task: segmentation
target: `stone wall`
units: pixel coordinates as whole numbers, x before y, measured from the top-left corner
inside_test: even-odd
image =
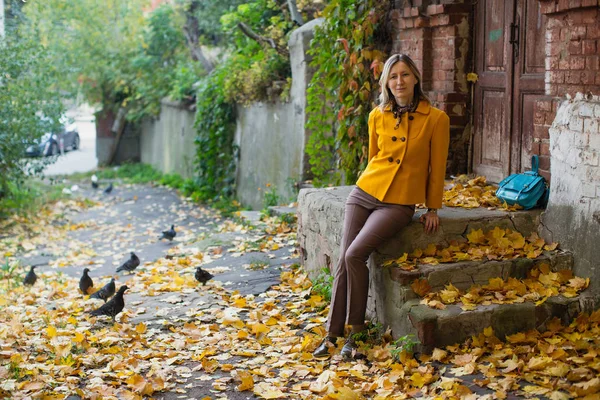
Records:
[[[151,165],[163,173],[175,173],[180,175],[184,178],[191,178],[193,174],[193,165],[196,155],[196,146],[194,142],[196,134],[194,129],[195,113],[185,104],[164,99],[161,103],[161,110],[158,118],[149,118],[144,120],[141,125],[142,135],[140,140],[141,154],[141,162]]]
[[[532,152],[540,155],[540,173],[550,180],[550,168],[551,162],[549,129],[553,122],[559,105],[567,94],[574,96],[576,92],[600,94],[600,0],[565,1],[561,0],[540,0],[541,10],[548,18],[546,30],[545,91],[547,96],[534,103],[534,126]]]
[[[542,216],[541,233],[546,240],[559,242],[561,248],[571,250],[574,255],[575,266],[574,271],[577,276],[591,278],[590,287],[585,294],[589,297],[589,307],[600,307],[600,220],[600,96],[585,96],[580,93],[574,99],[563,102],[557,112],[556,118],[549,130],[552,182],[549,203],[546,211]]]

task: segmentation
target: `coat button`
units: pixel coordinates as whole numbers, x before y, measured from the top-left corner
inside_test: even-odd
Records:
[[[393,162],[393,158],[391,157],[389,157],[388,160],[389,162]]]
[[[398,158],[396,161],[397,164],[400,164],[400,160]]]
[[[392,139],[392,141],[396,141],[397,139],[397,137],[393,136]]]
[[[403,143],[404,141],[405,143],[406,139],[405,137],[401,137],[400,139]]]
[[[413,120],[414,118],[415,117],[411,115],[407,118],[409,118],[409,120]]]

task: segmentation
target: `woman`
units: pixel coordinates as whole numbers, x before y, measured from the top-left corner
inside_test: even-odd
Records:
[[[351,333],[340,352],[344,358],[359,358],[353,336],[365,329],[365,318],[369,281],[369,273],[366,263],[370,254],[386,240],[392,237],[411,221],[415,211],[415,203],[425,203],[429,210],[420,217],[426,233],[436,233],[440,223],[437,210],[442,207],[442,198],[449,143],[449,118],[444,112],[431,106],[430,101],[422,90],[421,75],[415,64],[407,55],[395,54],[386,61],[379,83],[381,88],[380,103],[369,115],[369,162],[346,202],[344,226],[340,258],[336,268],[327,327],[328,334],[313,353],[314,357],[327,357],[339,336],[343,336],[346,319],[351,328]]]

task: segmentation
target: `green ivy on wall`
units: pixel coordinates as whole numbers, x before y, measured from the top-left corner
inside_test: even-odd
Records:
[[[234,104],[227,101],[223,88],[226,77],[229,72],[228,64],[224,63],[217,67],[212,73],[201,80],[197,93],[197,106],[195,128],[197,133],[196,140],[196,173],[195,178],[198,188],[196,197],[197,201],[215,200],[221,197],[230,197],[234,195],[235,171],[235,162],[237,150],[234,144],[235,124],[235,113]]]
[[[378,80],[386,55],[381,49],[385,47],[378,43],[376,32],[387,12],[390,3],[374,0],[332,0],[322,13],[326,22],[316,30],[310,52],[313,58],[311,65],[317,68],[309,86],[306,112],[308,116],[307,128],[311,134],[306,150],[308,154],[315,185],[340,184],[343,176],[346,184],[353,184],[368,162],[368,115],[374,105],[373,99],[378,87]]]

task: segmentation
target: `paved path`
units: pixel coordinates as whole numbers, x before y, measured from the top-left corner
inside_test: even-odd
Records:
[[[223,219],[212,210],[183,200],[171,189],[146,185],[121,185],[116,183],[111,195],[85,187],[77,192],[78,196],[98,203],[98,205],[80,212],[65,211],[66,223],[85,227],[71,231],[67,242],[55,242],[28,252],[21,258],[24,265],[39,265],[38,272],[57,270],[73,277],[79,277],[83,268],[88,267],[98,289],[111,275],[117,278],[117,287],[134,276],[115,272],[115,268],[128,258],[129,252],[134,251],[141,259],[140,270],[159,259],[200,253],[204,255],[201,266],[215,274],[212,284],[243,294],[260,295],[279,282],[282,268],[297,262],[294,239],[280,244],[279,249],[270,252],[248,251],[236,251],[236,247],[253,246],[265,238],[262,229],[244,229],[243,224]],[[142,322],[160,329],[167,322],[175,324],[190,318],[185,313],[219,307],[222,302],[221,295],[212,291],[190,290],[181,292],[169,292],[150,297],[137,291],[126,293],[126,307],[131,310],[130,323],[135,324]],[[217,393],[230,399],[257,398],[250,392],[238,393],[232,383],[231,390],[215,392],[210,381],[195,380],[202,372],[193,372],[188,379],[181,379],[177,387],[180,391],[155,393],[153,398],[170,399],[181,398],[181,388],[185,387],[187,398],[214,397]],[[173,242],[158,240],[159,233],[169,228],[173,223],[178,234]],[[194,274],[195,265],[181,267],[180,275]],[[196,367],[198,362],[189,362],[188,368]],[[216,371],[214,380],[225,374]]]

